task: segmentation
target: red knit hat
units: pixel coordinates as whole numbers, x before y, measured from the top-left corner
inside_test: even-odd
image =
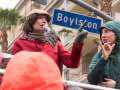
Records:
[[[9,62],[6,68],[6,71],[3,77],[2,83],[1,86],[1,90],[63,90],[63,85],[62,80],[59,69],[57,65],[50,57],[45,54],[41,52],[31,52],[24,51],[17,53]]]

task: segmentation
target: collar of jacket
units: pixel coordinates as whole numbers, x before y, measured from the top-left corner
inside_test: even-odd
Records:
[[[40,40],[34,39],[33,40],[29,40],[29,41],[36,42],[40,42],[38,41],[44,42],[44,40]],[[26,37],[19,37],[20,40],[28,40]]]

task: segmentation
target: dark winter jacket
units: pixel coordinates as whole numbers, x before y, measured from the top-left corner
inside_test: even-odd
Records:
[[[112,54],[110,54],[108,58],[106,59],[108,60],[103,60],[105,59],[101,57],[102,55],[102,51],[100,50],[101,51],[97,53],[92,60],[92,61],[89,67],[88,79],[89,83],[97,85],[98,83],[99,85],[99,83],[104,81],[103,78],[106,78],[111,79],[115,81],[116,81],[116,85],[115,88],[120,89],[120,41],[119,43],[120,35],[120,22],[116,21],[110,21],[106,23],[100,28],[100,32],[103,26],[104,27],[114,32],[118,39],[118,40],[115,45],[115,56],[117,60],[118,61],[114,64],[113,65]]]

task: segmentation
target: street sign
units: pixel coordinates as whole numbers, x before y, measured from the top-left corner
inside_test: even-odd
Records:
[[[56,9],[54,9],[53,19],[52,24],[58,25],[71,28],[77,29],[83,24],[85,20],[87,20],[87,24],[86,25],[84,28],[86,30],[90,32],[99,34],[99,29],[101,26],[101,19],[99,19],[87,16],[74,13],[69,12]]]

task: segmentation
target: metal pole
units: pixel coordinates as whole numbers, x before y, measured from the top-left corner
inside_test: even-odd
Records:
[[[0,76],[4,76],[2,75],[6,72],[5,71],[4,69],[0,69]]]
[[[94,7],[86,3],[81,0],[68,0],[70,1],[88,10],[89,11],[93,12],[93,10],[95,14],[107,21],[115,21],[115,19],[114,19],[108,15],[104,13],[101,11],[100,11]]]
[[[71,81],[61,80],[65,83],[66,82],[69,84],[74,85],[86,90],[86,89],[89,90],[119,90],[117,89],[116,89],[104,87],[92,85],[91,84],[79,83]]]

